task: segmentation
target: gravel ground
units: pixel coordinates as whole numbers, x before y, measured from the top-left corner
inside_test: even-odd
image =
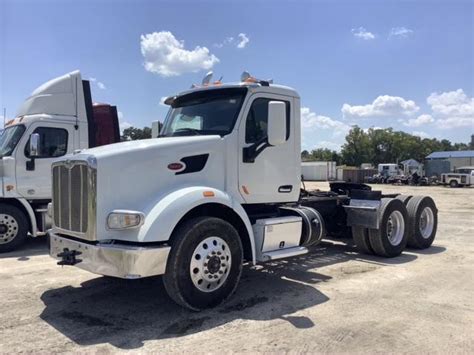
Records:
[[[239,351],[373,352],[474,353],[474,260],[473,255],[474,217],[474,188],[464,188],[376,186],[387,193],[396,192],[431,195],[439,207],[439,223],[437,239],[431,248],[423,251],[408,250],[399,257],[391,259],[359,255],[349,241],[326,241],[304,256],[252,268],[246,267],[238,290],[229,302],[214,310],[196,313],[178,307],[167,298],[160,278],[126,281],[100,277],[72,267],[60,267],[48,256],[44,239],[31,240],[21,251],[0,255],[0,353],[23,352],[76,352],[161,351],[198,352]],[[327,189],[327,183],[311,183],[309,187]]]

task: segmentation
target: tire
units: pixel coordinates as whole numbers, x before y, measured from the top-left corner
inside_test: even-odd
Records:
[[[438,219],[437,213],[438,211],[432,198],[427,196],[414,196],[407,205],[409,233],[408,240],[408,246],[414,248],[421,249],[425,249],[431,246],[436,236]]]
[[[403,202],[405,206],[406,206],[408,202],[412,197],[412,195],[399,195],[395,198]]]
[[[179,305],[197,311],[217,306],[233,294],[237,287],[242,272],[243,250],[242,244],[239,234],[233,226],[222,219],[211,217],[198,217],[185,222],[174,231],[171,240],[171,251],[168,258],[166,270],[163,279],[165,288],[169,296]],[[224,264],[230,259],[230,264]]]
[[[379,229],[369,229],[369,238],[371,247],[377,255],[385,257],[395,257],[401,254],[407,245],[408,235],[408,217],[407,210],[403,202],[397,199],[383,198],[381,204],[379,212]],[[389,227],[389,226],[393,226],[393,230]]]
[[[0,253],[8,252],[19,248],[26,240],[28,233],[28,228],[29,224],[28,220],[22,211],[15,206],[8,204],[0,203]]]
[[[450,187],[453,188],[457,188],[458,186],[458,182],[455,180],[451,180],[449,184]]]
[[[368,228],[357,226],[353,226],[352,229],[352,234],[353,240],[359,252],[370,255],[374,254],[374,252],[370,244],[369,236],[369,232]]]

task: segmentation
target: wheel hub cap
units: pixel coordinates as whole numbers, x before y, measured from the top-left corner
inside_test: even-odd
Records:
[[[431,235],[433,231],[434,227],[434,214],[431,208],[429,207],[425,207],[422,211],[420,216],[419,227],[420,233],[423,238],[428,239]]]
[[[390,215],[388,219],[387,226],[387,236],[389,241],[392,245],[396,246],[400,244],[403,238],[405,227],[404,219],[402,214],[398,211],[393,211]]]
[[[0,214],[0,244],[5,244],[10,242],[17,236],[18,232],[18,224],[16,220],[12,216],[5,214]]]
[[[199,244],[193,252],[190,267],[190,273],[191,279],[196,288],[204,292],[211,292],[221,287],[227,278],[230,271],[231,261],[231,256],[230,249],[225,241],[218,237],[209,237],[200,242]]]

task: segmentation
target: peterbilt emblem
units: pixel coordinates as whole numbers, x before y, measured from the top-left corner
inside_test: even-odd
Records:
[[[67,169],[71,169],[73,166],[73,162],[72,164],[71,159],[70,161],[69,159],[65,161],[64,165]]]

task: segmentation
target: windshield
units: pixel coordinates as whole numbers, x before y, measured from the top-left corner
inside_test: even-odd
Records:
[[[25,130],[25,126],[21,125],[17,125],[6,128],[0,136],[0,157],[7,156],[11,155],[16,146],[21,138]]]
[[[243,103],[247,88],[230,88],[196,92],[179,97],[174,101],[165,121],[160,137],[199,135],[219,135],[223,136],[229,134],[233,128]]]

